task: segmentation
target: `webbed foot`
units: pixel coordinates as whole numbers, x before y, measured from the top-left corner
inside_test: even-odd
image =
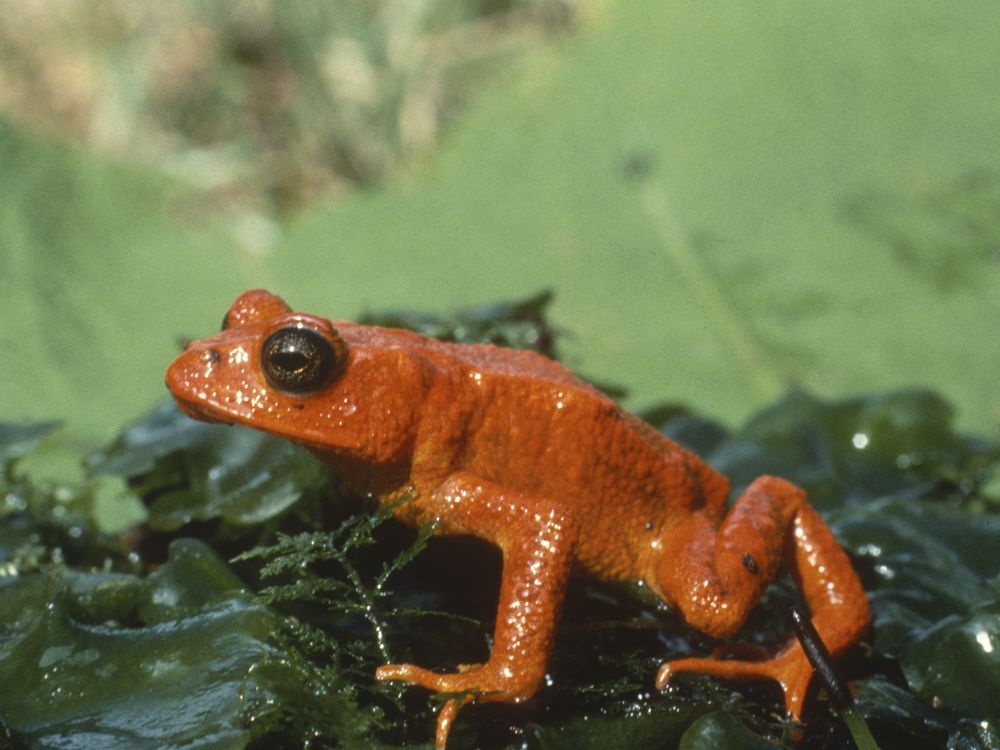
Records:
[[[659,668],[655,682],[657,689],[664,690],[673,676],[679,673],[696,673],[737,680],[748,679],[768,679],[776,681],[783,691],[786,710],[789,716],[798,721],[801,715],[809,683],[813,673],[813,668],[799,645],[793,641],[773,657],[760,660],[741,660],[710,658],[688,658],[666,662]]]
[[[441,674],[411,664],[385,665],[376,669],[376,679],[383,681],[397,681],[417,685],[436,692],[465,694],[448,700],[439,712],[435,736],[435,750],[444,750],[451,726],[460,708],[475,700],[518,703],[525,700],[535,693],[538,685],[516,680],[509,670],[486,664],[461,665],[460,672]]]

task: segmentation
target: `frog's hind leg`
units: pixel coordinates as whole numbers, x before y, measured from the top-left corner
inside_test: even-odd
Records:
[[[471,701],[523,702],[533,696],[541,683],[553,645],[554,633],[569,573],[577,534],[570,518],[549,501],[527,493],[515,492],[468,475],[454,475],[437,490],[441,519],[449,533],[467,532],[496,543],[503,551],[503,569],[492,651],[486,664],[467,666],[457,673],[441,674],[410,664],[380,666],[376,673],[377,679],[409,682],[434,691],[450,693],[476,693],[450,699],[439,713],[435,747],[442,750],[458,709]]]
[[[822,519],[807,503],[804,491],[783,479],[765,476],[754,481],[738,499],[721,524],[698,512],[670,531],[652,583],[666,600],[677,607],[690,625],[718,639],[735,633],[774,578],[783,556],[809,607],[814,625],[829,650],[836,656],[862,637],[870,622],[867,599],[847,557]],[[729,679],[774,679],[783,689],[787,713],[798,720],[813,670],[797,641],[790,641],[768,660],[689,658],[664,663],[656,676],[656,686],[663,690],[674,674],[686,672],[707,674]]]

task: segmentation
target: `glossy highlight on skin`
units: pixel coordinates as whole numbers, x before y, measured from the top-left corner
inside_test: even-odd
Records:
[[[487,662],[444,675],[409,663],[379,667],[376,677],[415,684],[434,691],[476,694],[447,701],[437,717],[436,748],[444,748],[458,710],[471,701],[522,702],[535,694],[543,680],[569,575],[643,582],[696,628],[713,637],[731,636],[743,623],[784,562],[801,589],[817,631],[835,656],[862,638],[870,621],[867,599],[845,553],[799,487],[777,477],[758,477],[726,511],[729,482],[694,454],[680,447],[559,365],[535,353],[491,346],[444,343],[407,331],[359,325],[292,311],[280,298],[260,289],[241,294],[229,310],[223,332],[192,344],[169,366],[165,382],[182,409],[194,418],[247,425],[300,443],[331,465],[347,488],[388,505],[407,497],[394,514],[411,526],[434,522],[438,534],[470,534],[496,544],[504,554],[493,649]],[[690,658],[664,662],[654,682],[662,690],[677,673],[696,672],[731,679],[772,679],[781,685],[788,714],[799,718],[813,669],[796,641],[790,641],[773,656],[759,661]],[[276,388],[264,374],[264,341],[284,327],[306,327],[336,348],[337,373],[316,392],[296,393]]]

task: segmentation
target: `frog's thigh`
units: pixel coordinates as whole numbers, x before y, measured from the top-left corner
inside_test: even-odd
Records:
[[[755,480],[738,499],[717,531],[706,516],[691,516],[677,533],[669,535],[675,549],[666,550],[657,571],[659,589],[680,608],[685,617],[694,627],[719,638],[730,634],[744,622],[748,613],[772,579],[783,555],[810,608],[813,623],[828,649],[836,655],[857,641],[867,628],[871,617],[864,592],[848,558],[820,516],[807,504],[803,490],[782,479],[766,476]],[[724,660],[712,658],[689,658],[663,663],[656,679],[657,688],[664,689],[673,674],[689,671],[728,678],[767,678],[776,680],[784,691],[786,710],[794,719],[800,717],[812,669],[800,646],[792,640],[772,658],[761,661]],[[669,560],[672,555],[681,555],[685,563],[679,566]]]
[[[802,489],[776,476],[759,477],[738,498],[718,529],[705,514],[693,514],[678,530],[672,531],[657,569],[657,584],[691,625],[715,637],[726,637],[738,629],[775,576],[782,557],[802,591],[817,628],[828,648],[836,654],[858,639],[867,626],[869,617],[866,597],[849,560],[824,521],[808,503]]]
[[[701,512],[694,513],[678,526],[673,527],[663,543],[663,552],[656,569],[656,586],[671,603],[679,609],[688,623],[699,630],[717,638],[726,637],[739,628],[775,576],[782,558],[792,520],[804,497],[799,489],[789,483],[769,477],[764,477],[754,482],[737,500],[722,523]]]

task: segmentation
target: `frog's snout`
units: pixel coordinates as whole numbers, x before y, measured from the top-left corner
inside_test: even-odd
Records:
[[[189,346],[170,363],[165,374],[165,385],[178,402],[192,402],[196,392],[205,390],[213,372],[221,363],[223,357],[217,348],[199,348],[196,342]]]

